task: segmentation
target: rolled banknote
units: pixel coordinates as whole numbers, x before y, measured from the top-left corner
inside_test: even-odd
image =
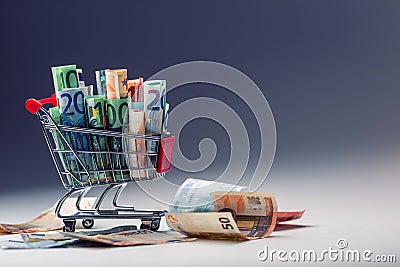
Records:
[[[112,100],[120,99],[121,98],[120,95],[118,79],[118,75],[117,73],[112,71],[113,70],[106,70],[105,73],[106,79],[107,95],[107,99]]]
[[[277,212],[277,223],[280,223],[295,220],[299,219],[304,215],[305,211],[305,210],[301,211],[291,211],[281,212]]]
[[[71,239],[71,237],[65,235],[60,232],[52,231],[54,232],[44,232],[28,233],[24,233],[20,234],[22,238],[25,242],[35,242],[39,241],[48,240],[58,241],[67,240]]]
[[[69,161],[67,157],[67,153],[63,152],[55,152],[58,153],[62,164],[64,168],[64,170],[68,171],[74,174],[75,173],[79,171],[78,166],[77,166],[75,161]],[[69,150],[69,149],[61,135],[62,134],[57,131],[52,131],[52,136],[56,146],[57,151],[58,150]],[[58,107],[53,107],[49,109],[49,111],[50,115],[56,125],[61,125],[61,117],[60,112]],[[65,174],[68,184],[72,186],[76,183],[75,182],[70,173]],[[68,142],[69,135],[65,136],[64,136]]]
[[[151,80],[143,82],[143,86],[144,100],[145,110],[150,110],[155,107],[157,107],[164,110],[165,109],[166,99],[166,81],[164,80]]]
[[[148,111],[145,112],[146,122],[146,135],[153,136],[161,136],[162,132],[162,129],[163,111],[158,108],[153,108],[152,110]],[[149,166],[153,168],[156,168],[157,164],[157,155],[159,147],[159,140],[155,140],[149,139],[146,143],[147,152],[151,155],[148,156],[149,162]]]
[[[90,85],[81,87],[78,88],[82,89],[83,92],[85,96],[93,96],[93,85]]]
[[[154,109],[160,110],[163,112],[162,117],[163,120],[159,123],[161,124],[156,126],[161,129],[162,128],[162,124],[164,121],[165,114],[164,114],[166,107],[166,81],[164,80],[149,80],[151,81],[146,81],[143,83],[143,87],[144,105],[145,111],[150,111]],[[146,119],[152,119],[149,115]],[[153,130],[149,129],[149,131],[156,132]]]
[[[128,132],[128,112],[129,98],[121,99],[107,100],[107,107],[108,129],[112,131],[121,132]],[[122,152],[124,147],[128,147],[126,146],[129,145],[122,142],[126,142],[125,137],[123,141],[121,137],[110,137],[109,142],[110,150],[113,152],[119,152],[117,153],[111,153],[111,163],[113,171],[114,179],[119,180],[130,177],[129,169],[126,163],[125,156]]]
[[[146,166],[146,160],[147,158],[145,154],[146,150],[144,138],[129,138],[128,143],[128,152],[129,154],[128,163],[131,174],[131,178],[141,180],[147,176]],[[129,133],[139,135],[145,135],[144,110],[139,108],[137,109],[129,109]],[[136,107],[139,105],[137,103]]]
[[[44,240],[33,242],[29,242],[18,240],[12,240],[0,241],[0,248],[5,249],[39,249],[57,247],[65,246],[66,245],[76,243],[80,241],[80,239],[74,238],[75,239],[69,238],[71,239],[55,241],[57,240]]]
[[[273,194],[265,193],[230,192],[231,193],[219,192],[214,192],[213,195],[215,208],[214,212],[194,213],[167,213],[166,218],[169,225],[175,230],[186,235],[193,237],[216,239],[222,239],[241,240],[263,238],[268,237],[273,230],[276,224],[277,211],[277,205]]]
[[[169,212],[213,212],[215,208],[214,205],[214,200],[211,194],[213,192],[219,191],[230,192],[238,192],[243,191],[245,187],[218,182],[198,179],[188,178],[179,188],[174,197],[173,204],[169,208]]]
[[[59,100],[59,105],[61,116],[61,120],[62,124],[68,126],[87,127],[84,103],[84,97],[85,97],[83,89],[79,88],[74,88],[70,89],[62,89]],[[91,150],[90,146],[90,142],[88,134],[79,132],[66,132],[66,135],[69,135],[69,140],[71,141],[71,145],[74,150],[85,152],[78,152],[77,154],[80,160],[76,159],[74,153],[68,153],[68,160],[76,162],[80,170],[79,177],[75,177],[81,182],[87,182],[91,171],[93,171],[93,163],[94,159],[89,152]]]
[[[154,135],[161,135],[163,130],[163,125],[165,113],[166,99],[166,80],[152,80],[144,82],[143,86],[144,100],[145,116],[146,130],[146,134],[151,136]],[[159,142],[155,140],[148,140],[147,145],[147,151],[154,154],[158,152],[158,148]],[[156,165],[157,156],[153,155],[149,157],[152,165],[155,167]]]
[[[114,70],[110,70],[115,73],[116,73],[118,77],[118,81],[119,97],[122,98],[126,98],[128,97],[128,93],[127,80],[128,82],[127,75],[127,69],[116,69]]]
[[[110,69],[105,69],[107,70],[99,70],[95,72],[96,79],[97,91],[98,95],[103,95],[107,97],[107,91],[106,78],[105,71]]]
[[[44,211],[36,217],[30,221],[23,223],[16,224],[12,224],[0,223],[0,232],[13,234],[20,233],[18,234],[25,233],[44,232],[62,229],[64,225],[62,220],[56,216],[55,211],[57,203],[50,208]],[[76,208],[75,204],[77,200],[76,198],[68,198],[64,203],[61,209],[61,213],[67,215],[72,215],[76,213]],[[86,197],[80,200],[80,205],[81,209],[92,209],[96,198],[92,197]]]
[[[55,214],[55,207],[53,207],[44,211],[39,215],[35,218],[30,221],[25,223],[15,224],[0,224],[0,232],[17,233],[28,233],[45,231],[49,231],[61,229],[64,225],[61,219],[58,219]]]
[[[79,87],[79,83],[78,76],[76,69],[76,65],[67,65],[65,66],[59,66],[53,67],[51,68],[52,72],[54,86],[57,99],[59,98],[61,90],[65,89],[66,88],[75,88]]]
[[[107,153],[108,149],[107,139],[104,135],[94,134],[90,134],[90,138],[93,151],[100,152],[105,152],[103,153],[95,153],[94,157],[96,162],[95,167],[96,173],[95,171],[92,178],[96,180],[98,179],[102,182],[112,182],[112,173],[109,171],[104,171],[111,169],[111,156]],[[93,96],[85,97],[86,108],[86,112],[88,120],[88,127],[95,129],[106,129],[107,120],[106,111],[106,97],[103,95]]]
[[[84,79],[83,70],[81,69],[76,69],[77,75],[78,75],[78,79],[79,87],[84,87],[86,86],[85,83]]]

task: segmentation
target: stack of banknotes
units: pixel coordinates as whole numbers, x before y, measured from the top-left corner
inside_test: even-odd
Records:
[[[114,131],[140,135],[160,135],[166,132],[168,105],[166,101],[166,80],[153,80],[143,81],[143,78],[129,79],[127,69],[109,69],[99,70],[95,72],[96,79],[97,95],[94,91],[94,85],[86,85],[83,76],[83,71],[74,65],[51,67],[53,80],[58,106],[50,109],[50,114],[56,124],[62,125]],[[96,171],[96,179],[101,181],[120,180],[127,178],[144,178],[148,176],[146,172],[147,166],[154,166],[156,162],[156,156],[147,157],[145,153],[157,153],[158,141],[131,138],[127,141],[119,137],[108,137],[96,134],[88,134],[80,132],[65,132],[64,138],[57,133],[53,133],[58,150],[68,149],[68,143],[75,151],[84,151],[77,154],[79,159],[71,152],[62,154],[61,159],[65,169],[77,177],[79,182],[87,182],[92,176],[91,171]],[[93,151],[97,152],[108,151],[120,153],[85,153],[85,151]],[[68,181],[72,186],[76,181],[68,176]],[[128,152],[128,157],[120,152]],[[85,171],[89,171],[89,176]]]
[[[168,225],[173,230],[161,233],[148,230],[137,230],[136,226],[122,226],[104,230],[90,231],[81,231],[76,233],[48,232],[61,229],[63,225],[62,220],[56,217],[54,213],[55,206],[47,210],[31,221],[23,224],[0,224],[0,232],[21,234],[21,240],[7,240],[0,242],[0,248],[45,248],[61,246],[68,246],[83,241],[119,246],[124,246],[144,244],[162,244],[174,242],[192,241],[198,238],[236,240],[249,240],[268,237],[273,231],[277,224],[302,218],[305,211],[285,212],[278,212],[277,203],[273,193],[246,192],[246,187],[233,185],[212,181],[188,178],[180,187],[176,193],[173,202],[165,216]],[[83,208],[91,208],[96,199],[88,197],[82,201]],[[74,202],[72,198],[63,213],[73,213],[73,210],[69,211],[68,206],[74,208]],[[177,236],[176,231],[184,236]]]

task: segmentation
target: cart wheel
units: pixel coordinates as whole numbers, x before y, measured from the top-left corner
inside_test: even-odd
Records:
[[[74,232],[75,230],[76,220],[74,219],[65,219],[67,220],[63,220],[64,224],[63,231],[66,232]]]
[[[151,223],[150,230],[155,231],[157,231],[158,230],[160,226],[161,218],[155,218],[157,219],[153,219]]]
[[[83,219],[82,224],[82,226],[86,229],[91,229],[94,225],[94,220],[92,219]]]

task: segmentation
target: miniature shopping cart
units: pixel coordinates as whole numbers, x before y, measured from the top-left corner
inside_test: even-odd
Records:
[[[57,106],[56,95],[40,100],[30,99],[26,100],[26,109],[37,116],[41,124],[45,139],[64,187],[69,190],[58,202],[55,211],[57,216],[63,219],[64,225],[63,230],[67,232],[75,231],[76,219],[82,219],[83,228],[89,229],[93,227],[95,219],[106,218],[141,219],[140,229],[158,230],[161,218],[165,211],[161,210],[137,210],[132,206],[119,205],[118,200],[128,182],[151,180],[163,177],[170,169],[175,137],[169,134],[148,136],[103,130],[59,125],[50,113],[50,109],[46,110],[42,105],[49,104]],[[94,149],[93,142],[104,140],[108,143],[119,139],[121,143],[127,145],[121,150],[113,150],[108,145],[106,149]],[[61,210],[67,199],[75,198],[76,213],[72,215],[63,215]],[[96,200],[90,208],[83,207],[82,201],[91,189],[97,188]],[[79,149],[79,143],[83,139],[90,140],[91,148],[87,151]],[[102,208],[103,201],[111,195],[112,201],[112,208]],[[150,142],[152,148],[157,148],[149,152],[147,148]]]

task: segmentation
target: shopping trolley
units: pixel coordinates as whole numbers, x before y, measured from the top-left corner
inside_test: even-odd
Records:
[[[128,182],[151,180],[163,177],[170,169],[175,137],[169,134],[157,135],[140,135],[97,129],[85,128],[60,125],[43,106],[47,103],[57,107],[56,95],[52,95],[51,97],[39,100],[33,99],[28,99],[25,105],[27,110],[33,114],[36,114],[41,124],[45,139],[64,187],[69,190],[58,202],[55,211],[57,216],[63,219],[64,224],[63,231],[68,232],[75,231],[76,219],[82,219],[83,228],[89,229],[93,227],[95,219],[109,219],[113,218],[132,219],[141,219],[140,228],[156,231],[160,225],[161,217],[164,216],[165,210],[138,210],[131,206],[118,205],[118,200]],[[101,151],[94,149],[92,143],[102,138],[108,141],[120,139],[121,143],[125,144],[123,149],[113,150],[109,146]],[[96,194],[96,200],[90,208],[83,208],[82,200],[94,186],[100,192]],[[75,206],[78,211],[72,215],[62,214],[62,207],[66,200],[76,196]],[[75,144],[83,138],[90,140],[91,147],[88,151],[82,150]],[[102,208],[103,201],[111,195],[112,201],[112,208]],[[146,148],[151,141],[153,149],[149,152]]]

